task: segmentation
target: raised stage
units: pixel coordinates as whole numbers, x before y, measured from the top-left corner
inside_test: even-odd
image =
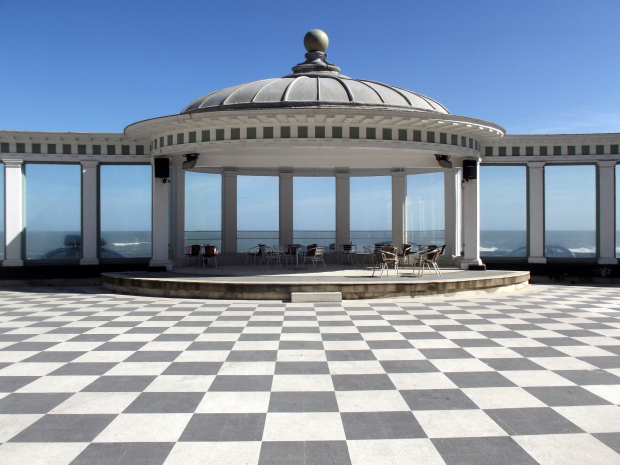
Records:
[[[243,300],[291,300],[291,293],[340,292],[344,300],[408,296],[453,295],[457,293],[476,291],[486,292],[514,290],[526,285],[531,275],[526,271],[465,271],[455,268],[442,268],[442,278],[427,272],[419,278],[408,266],[398,277],[392,268],[380,278],[377,273],[372,278],[372,268],[355,265],[329,265],[317,268],[299,269],[279,267],[227,265],[217,268],[181,267],[169,272],[118,272],[102,273],[102,286],[107,289],[123,293],[164,297]]]

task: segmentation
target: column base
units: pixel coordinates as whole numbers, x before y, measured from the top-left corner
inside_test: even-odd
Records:
[[[540,256],[532,256],[528,257],[528,263],[546,264],[548,262],[547,261],[546,257]]]
[[[96,258],[82,258],[80,261],[80,265],[97,265],[99,264],[99,260]]]
[[[172,265],[171,261],[167,260],[161,261],[155,260],[151,260],[149,263],[149,267],[154,268],[156,268],[165,267],[166,271],[171,271],[172,269]]]
[[[476,258],[472,259],[463,258],[461,261],[460,266],[461,269],[466,270],[470,269],[471,267],[475,267],[477,268],[482,266],[483,264],[482,260],[480,258]]]
[[[598,264],[603,265],[617,265],[618,263],[618,259],[614,258],[604,258],[602,257],[598,259]]]
[[[7,267],[19,267],[24,266],[24,261],[20,259],[10,260],[12,259],[6,259],[2,262],[2,266]]]

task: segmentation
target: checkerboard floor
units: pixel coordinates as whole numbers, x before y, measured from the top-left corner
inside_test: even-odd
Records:
[[[341,304],[305,304],[167,299],[111,294],[96,288],[42,288],[0,292],[0,464],[13,464],[170,464],[449,464],[580,464],[620,464],[620,293],[618,287],[530,287],[528,291],[463,298],[345,302]]]

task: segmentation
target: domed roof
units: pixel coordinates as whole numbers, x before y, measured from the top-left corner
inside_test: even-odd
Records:
[[[370,80],[354,79],[340,74],[340,68],[326,61],[327,55],[324,51],[328,42],[327,36],[322,31],[312,30],[305,36],[304,43],[308,50],[306,61],[293,67],[294,73],[283,77],[262,80],[230,87],[210,93],[193,101],[182,110],[181,114],[241,109],[311,107],[315,108],[338,107],[363,107],[451,114],[445,107],[433,99],[411,91]]]

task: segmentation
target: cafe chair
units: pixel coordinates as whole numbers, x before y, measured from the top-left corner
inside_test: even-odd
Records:
[[[311,261],[315,269],[318,262],[322,262],[325,269],[326,267],[323,257],[324,253],[324,247],[315,247],[314,249],[310,249],[304,258],[304,265],[307,269],[306,261]]]
[[[196,257],[200,260],[201,245],[195,244],[191,244],[193,245],[186,246],[185,249],[185,255],[190,258],[190,262],[189,264],[191,267],[191,261],[192,257]]]
[[[375,264],[372,275],[374,277],[377,266],[381,269],[381,273],[380,277],[382,277],[383,271],[386,270],[386,276],[389,275],[388,266],[391,264],[393,264],[397,274],[399,277],[398,264],[398,257],[396,253],[385,250],[389,247],[385,247],[382,249],[375,249],[374,254]]]
[[[215,268],[217,268],[217,256],[218,250],[216,246],[208,245],[204,245],[204,251],[201,257],[201,263],[203,268],[209,266],[209,259],[214,259]]]

